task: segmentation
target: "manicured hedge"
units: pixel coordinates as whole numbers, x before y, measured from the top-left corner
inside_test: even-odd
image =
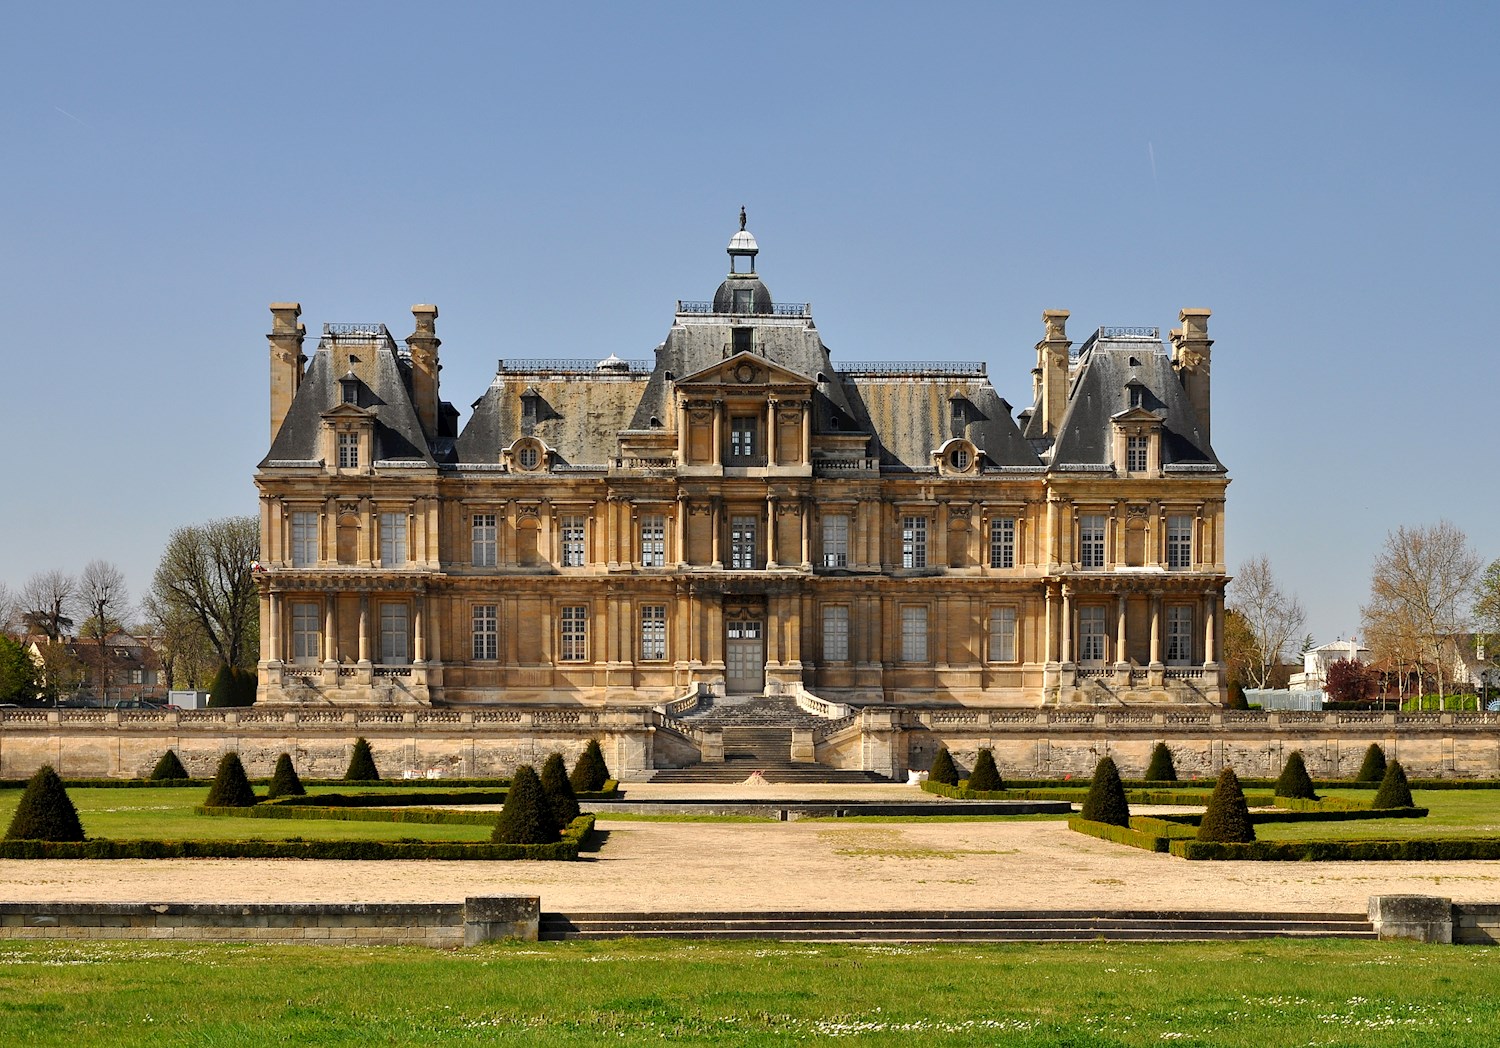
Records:
[[[1191,860],[1314,861],[1344,861],[1399,860],[1410,861],[1500,859],[1500,838],[1428,838],[1407,840],[1317,841],[1259,841],[1241,844],[1180,840],[1170,842],[1169,850],[1172,855]]]
[[[975,800],[1064,800],[1081,804],[1088,792],[1087,785],[1065,788],[1021,788],[1013,786],[1005,790],[989,792],[973,791],[962,785],[955,787],[929,781],[922,782],[922,788],[925,792],[954,799]],[[1186,791],[1182,790],[1127,788],[1127,798],[1130,804],[1202,806],[1206,804],[1211,790]],[[1270,806],[1274,802],[1270,793],[1247,793],[1247,802],[1252,806]]]
[[[269,804],[263,803],[251,808],[196,806],[193,813],[206,816],[275,819],[380,822],[423,824],[494,825],[498,812],[453,812],[436,810],[431,808],[359,808]]]
[[[424,806],[429,807],[447,805],[504,804],[506,791],[441,792],[431,791],[414,791],[399,793],[343,794],[339,793],[285,797],[263,804],[275,807],[316,807],[333,808],[388,807],[394,805]]]
[[[1125,827],[1075,817],[1067,819],[1069,829],[1105,840],[1155,852],[1166,852],[1168,843],[1166,838]]]

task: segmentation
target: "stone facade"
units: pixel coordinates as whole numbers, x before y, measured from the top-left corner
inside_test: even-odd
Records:
[[[934,703],[979,707],[1221,703],[1225,471],[1210,447],[1208,310],[1184,309],[1167,345],[1155,328],[1100,328],[1075,352],[1063,311],[1047,311],[1031,377],[1035,404],[1014,417],[980,363],[941,363],[930,347],[913,348],[909,362],[847,363],[830,357],[806,303],[774,300],[755,270],[757,241],[743,227],[729,243],[730,272],[711,301],[682,301],[652,362],[504,359],[465,426],[438,391],[437,307],[414,306],[414,332],[399,345],[382,324],[327,324],[309,360],[297,303],[271,306],[271,449],[256,474],[262,516],[260,703],[478,706],[516,704],[652,707],[702,684],[730,694],[806,690],[850,705]]]

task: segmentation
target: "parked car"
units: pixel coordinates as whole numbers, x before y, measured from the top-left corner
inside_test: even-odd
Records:
[[[113,703],[111,708],[118,710],[159,710],[164,708],[162,704],[148,700],[135,699],[133,700],[120,700]]]

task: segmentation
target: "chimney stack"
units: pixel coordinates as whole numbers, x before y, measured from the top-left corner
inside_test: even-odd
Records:
[[[1040,391],[1038,406],[1041,416],[1043,434],[1055,439],[1067,403],[1069,374],[1069,356],[1071,344],[1066,335],[1066,322],[1071,313],[1066,310],[1046,310],[1043,314],[1045,338],[1035,346],[1038,356],[1037,370],[1040,374]]]
[[[439,422],[439,369],[438,350],[441,343],[435,333],[435,321],[438,315],[438,308],[430,303],[411,306],[416,329],[405,341],[409,348],[413,369],[413,398],[422,429],[429,443],[437,437]]]
[[[1207,451],[1210,440],[1210,397],[1211,393],[1210,372],[1212,340],[1208,338],[1208,319],[1212,311],[1205,308],[1183,308],[1178,316],[1183,327],[1171,331],[1170,335],[1173,346],[1173,364],[1194,411],[1198,430]]]
[[[270,436],[273,443],[300,387],[305,359],[301,350],[307,329],[298,320],[301,310],[299,303],[280,302],[271,304],[269,308],[273,315],[273,330],[268,335],[270,354]]]

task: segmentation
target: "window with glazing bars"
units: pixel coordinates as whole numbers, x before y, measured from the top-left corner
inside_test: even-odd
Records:
[[[1169,515],[1167,519],[1167,565],[1169,569],[1190,569],[1193,565],[1192,537],[1194,518],[1189,515]]]
[[[310,663],[319,660],[319,616],[320,608],[317,603],[294,602],[291,607],[292,645],[293,661],[299,663]]]
[[[472,625],[472,659],[477,660],[496,660],[498,650],[498,618],[496,605],[474,605],[472,609],[471,617]]]
[[[1105,657],[1106,621],[1106,608],[1102,606],[1083,606],[1078,609],[1079,621],[1079,660],[1086,662],[1096,662],[1103,661]]]
[[[739,570],[752,570],[756,568],[757,526],[759,518],[752,516],[734,516],[731,520],[731,568]]]
[[[588,606],[565,606],[560,609],[560,660],[569,662],[586,661],[588,657]]]
[[[311,566],[318,562],[318,517],[316,513],[299,511],[291,514],[292,566]]]
[[[753,416],[735,416],[731,418],[730,435],[730,457],[734,459],[749,459],[755,455],[756,420]]]
[[[1090,514],[1081,516],[1079,520],[1079,566],[1086,569],[1099,569],[1105,566],[1105,544],[1106,516]]]
[[[471,521],[471,563],[477,567],[494,567],[497,562],[497,526],[495,514],[475,514]]]
[[[394,565],[407,563],[407,515],[402,512],[380,513],[381,560],[383,565]]]
[[[561,534],[561,566],[578,567],[585,565],[585,517],[577,515],[569,515],[561,518],[560,524]]]
[[[409,658],[408,647],[408,606],[403,603],[382,603],[380,607],[380,657],[382,662],[389,664],[406,662]]]
[[[927,566],[927,546],[928,518],[919,516],[908,516],[903,518],[902,531],[902,568],[922,568]]]
[[[989,662],[1016,662],[1016,633],[1017,609],[1011,605],[991,608],[989,626]]]
[[[823,562],[825,568],[843,568],[848,566],[848,551],[849,519],[846,514],[825,514],[822,519]]]
[[[823,610],[823,659],[829,662],[846,662],[849,657],[849,608],[845,605],[824,605]]]
[[[990,568],[1013,568],[1015,564],[1016,520],[1012,517],[996,517],[990,521]]]
[[[353,469],[359,467],[359,434],[350,432],[338,432],[337,437],[337,447],[338,469]]]
[[[1130,472],[1145,472],[1148,467],[1148,457],[1149,439],[1144,436],[1131,435],[1126,438],[1126,469]]]
[[[1193,609],[1189,606],[1173,605],[1167,607],[1167,635],[1166,662],[1172,665],[1186,665],[1191,661],[1193,645]]]
[[[660,514],[646,514],[641,517],[640,530],[640,565],[644,567],[665,567],[666,517]]]
[[[644,661],[657,661],[666,660],[667,654],[666,605],[643,605],[640,609],[640,659]]]
[[[924,606],[902,606],[901,611],[901,646],[902,660],[908,662],[926,662],[928,658],[928,609]]]

